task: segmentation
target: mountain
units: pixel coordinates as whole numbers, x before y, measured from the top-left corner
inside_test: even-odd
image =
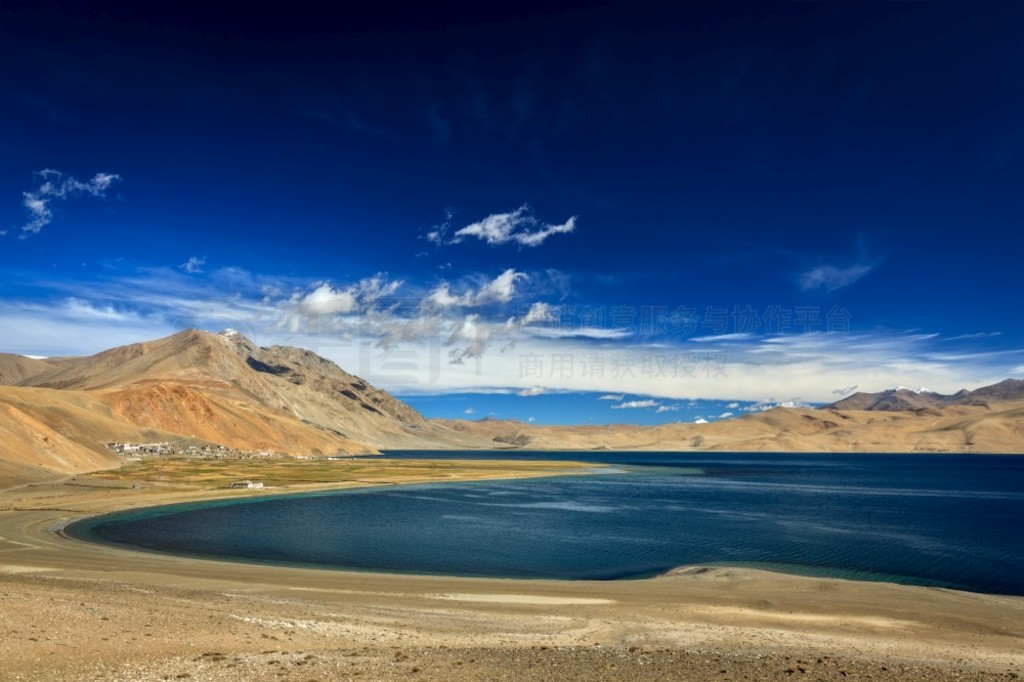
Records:
[[[34,358],[14,354],[0,353],[0,386],[7,385],[15,385],[31,377],[52,369],[59,364],[59,360],[54,360],[46,358]]]
[[[119,458],[104,445],[110,441],[143,442],[168,442],[180,439],[180,435],[150,428],[136,426],[121,419],[103,402],[86,392],[0,386],[0,473],[0,489],[16,484],[49,479],[61,474],[71,474],[118,466]]]
[[[54,368],[24,380],[21,385],[41,388],[90,391],[131,423],[173,430],[235,447],[289,451],[309,445],[325,452],[370,450],[379,446],[421,445],[422,434],[432,429],[423,417],[403,403],[310,351],[289,347],[259,347],[238,333],[218,334],[188,330],[160,340],[115,348],[90,357],[66,361]],[[284,429],[277,438],[271,431]]]
[[[849,452],[1024,452],[1024,381],[1010,379],[994,385],[949,396],[899,387],[878,393],[857,393],[824,408],[779,408],[712,423],[673,423],[649,427],[622,424],[606,426],[538,426],[513,420],[428,420],[404,403],[311,351],[285,346],[261,347],[236,332],[215,333],[187,330],[166,338],[114,348],[89,357],[39,358],[0,354],[0,487],[115,466],[121,460],[105,446],[109,442],[215,445],[249,452],[262,451],[308,456],[369,453],[385,449],[482,448],[675,450]]]
[[[25,465],[57,474],[110,466],[117,461],[103,444],[110,441],[151,442],[187,441],[191,444],[213,444],[248,451],[267,451],[312,456],[377,452],[382,448],[480,447],[477,440],[428,421],[407,405],[310,351],[289,347],[259,347],[242,335],[187,330],[163,339],[114,348],[92,356],[33,363],[4,357],[5,375],[19,378],[18,385],[0,387],[0,433],[7,448],[0,456],[8,470],[7,479],[40,477],[15,467]]]
[[[991,402],[1002,402],[1024,400],[1024,380],[1007,379],[999,383],[970,391],[965,389],[951,395],[944,395],[923,389],[913,391],[901,386],[875,393],[859,392],[826,406],[824,409],[847,410],[888,411],[918,410],[953,405],[987,405]]]
[[[957,405],[919,410],[891,411],[847,410],[779,407],[767,411],[709,423],[672,423],[654,426],[620,424],[601,426],[541,426],[511,421],[473,422],[454,420],[444,422],[450,427],[501,444],[533,449],[569,449],[586,450],[619,449],[658,451],[784,452],[841,452],[1024,453],[1024,399],[989,405]]]
[[[1011,379],[1007,379],[996,384],[984,387],[968,392],[968,394],[972,400],[1013,401],[1020,400],[1024,400],[1024,380]]]

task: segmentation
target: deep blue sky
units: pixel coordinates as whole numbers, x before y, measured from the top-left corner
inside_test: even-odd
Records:
[[[209,4],[5,2],[0,8],[0,154],[0,350],[30,354],[87,353],[191,326],[239,327],[262,342],[306,345],[402,395],[512,391],[505,399],[489,398],[488,412],[521,412],[515,390],[563,391],[577,422],[583,399],[602,409],[595,419],[622,421],[594,396],[611,391],[674,406],[692,398],[828,401],[853,385],[874,391],[895,383],[949,390],[1024,374],[1024,307],[1019,269],[1024,244],[1024,5],[917,3],[710,3],[702,8],[637,3],[567,4],[563,10],[458,8],[329,10],[299,3],[243,11]],[[488,241],[457,230],[526,205],[512,234],[563,228],[533,244]],[[412,374],[388,373],[385,350],[418,354]],[[675,415],[651,406],[627,410],[634,419],[662,421]],[[596,356],[607,366],[603,377],[584,370]],[[562,414],[550,397],[546,419]],[[845,321],[826,324],[828,310]]]

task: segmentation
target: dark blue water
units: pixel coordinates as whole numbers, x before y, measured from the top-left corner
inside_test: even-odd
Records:
[[[75,537],[174,553],[265,562],[404,572],[526,578],[601,579],[645,577],[687,564],[759,566],[798,573],[939,586],[1024,596],[1024,456],[849,455],[621,453],[403,453],[389,457],[581,459],[615,465],[617,473],[517,481],[431,484],[175,506],[127,512],[80,522],[67,529]]]

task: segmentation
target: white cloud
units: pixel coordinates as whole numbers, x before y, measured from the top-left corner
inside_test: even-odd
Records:
[[[743,341],[751,339],[753,334],[743,332],[739,333],[732,333],[716,335],[692,337],[692,341],[701,343],[714,342]]]
[[[623,402],[617,405],[612,405],[611,409],[643,409],[661,406],[660,402],[650,399],[643,400],[636,400]]]
[[[22,239],[31,234],[37,234],[53,220],[53,213],[49,203],[56,199],[65,199],[69,197],[85,194],[98,197],[104,197],[106,191],[114,181],[120,179],[119,174],[97,173],[90,180],[83,182],[52,169],[45,169],[37,173],[42,182],[35,190],[23,192],[23,204],[30,216],[30,220],[22,226]]]
[[[549,391],[592,392],[617,404],[634,395],[668,406],[695,398],[730,401],[728,409],[740,414],[739,406],[764,401],[758,409],[777,403],[770,395],[799,396],[812,403],[834,402],[836,387],[857,385],[859,390],[876,391],[897,384],[928,387],[945,394],[990,384],[1024,372],[1024,348],[948,353],[942,338],[926,333],[805,333],[696,344],[686,340],[654,346],[629,337],[610,339],[534,335],[531,328],[509,321],[509,311],[499,305],[473,310],[433,307],[423,302],[428,291],[419,289],[408,305],[392,298],[399,286],[386,275],[355,282],[326,283],[257,275],[235,268],[212,269],[200,280],[175,267],[112,273],[107,279],[37,281],[30,301],[6,297],[0,300],[0,351],[51,356],[91,353],[116,345],[160,337],[188,327],[211,329],[235,328],[261,345],[294,345],[310,349],[384,389],[402,394],[517,391],[539,386]],[[319,314],[314,325],[303,313],[303,300],[326,285],[306,306],[346,309],[357,305],[358,313]],[[477,295],[489,279],[450,292],[450,296]]]
[[[549,391],[545,388],[540,386],[530,386],[532,387],[525,388],[517,392],[517,395],[523,397],[531,397],[541,395],[546,393]]]
[[[532,423],[536,421],[536,418],[532,416],[527,419],[527,420],[528,423]]]
[[[727,412],[724,412],[717,417],[720,419],[725,419],[730,418],[734,416],[734,413],[730,411],[725,411]]]
[[[944,339],[947,341],[951,341],[971,339],[988,338],[999,336],[1003,333],[999,332],[978,332],[976,333],[969,333],[951,337]]]
[[[456,244],[468,237],[474,237],[493,245],[497,245],[514,242],[522,246],[539,246],[551,235],[571,233],[575,230],[576,216],[571,217],[562,224],[543,223],[533,216],[528,206],[524,205],[510,213],[493,214],[477,222],[457,230],[449,243]],[[436,230],[428,234],[428,239],[437,240],[443,239],[443,232]]]
[[[667,412],[673,412],[678,411],[682,408],[678,405],[659,405],[656,410],[656,414],[659,414]]]
[[[372,277],[366,278],[342,288],[336,288],[327,282],[318,283],[313,291],[300,298],[293,297],[290,302],[295,304],[299,313],[306,315],[327,315],[338,314],[343,315],[359,311],[373,305],[382,299],[392,296],[402,284],[402,280],[390,280],[381,272]]]
[[[450,208],[445,208],[445,221],[439,225],[435,225],[424,237],[426,240],[439,246],[443,244],[451,225],[451,221],[454,215],[454,210]]]
[[[355,311],[359,308],[354,288],[336,289],[329,284],[323,283],[299,301],[299,310],[305,314],[347,314]]]
[[[486,323],[477,313],[465,316],[445,341],[444,346],[456,346],[448,352],[449,364],[463,364],[466,359],[482,357],[493,334],[492,325]]]
[[[508,303],[515,295],[515,286],[517,281],[528,278],[525,274],[509,268],[481,289],[477,295],[475,302],[477,304],[492,302]]]
[[[132,312],[118,311],[111,305],[97,307],[82,299],[71,297],[65,301],[64,311],[69,317],[106,322],[120,322],[137,319],[138,315]]]
[[[469,297],[464,295],[458,296],[451,294],[449,283],[443,283],[439,285],[425,297],[424,302],[438,308],[445,308],[468,305]]]
[[[184,263],[179,266],[181,269],[190,274],[195,274],[203,272],[203,267],[206,262],[206,258],[202,257],[192,256]]]
[[[801,274],[799,278],[800,289],[805,292],[814,290],[835,291],[850,286],[873,270],[875,266],[864,264],[857,264],[843,268],[830,265],[823,265],[815,267]]]
[[[610,329],[591,327],[562,328],[550,327],[532,327],[525,330],[529,334],[533,336],[555,339],[570,339],[574,338],[581,339],[600,339],[611,340],[624,339],[634,335],[633,331],[628,329]]]
[[[492,280],[484,282],[476,289],[470,287],[460,294],[453,294],[449,282],[443,282],[435,287],[422,301],[429,307],[442,309],[457,307],[476,307],[493,303],[508,303],[517,295],[516,286],[518,282],[528,279],[526,274],[510,268],[500,274]]]
[[[532,323],[542,323],[556,320],[556,308],[546,303],[541,302],[537,302],[532,304],[527,313],[522,320],[523,324],[528,325]]]
[[[473,407],[468,407],[464,410],[464,414],[468,415],[472,415],[475,411]]]
[[[370,304],[375,303],[383,298],[393,296],[402,285],[403,280],[388,280],[386,276],[382,273],[378,273],[372,277],[361,280],[356,287],[357,289],[360,301],[365,304]]]
[[[748,412],[763,412],[778,408],[785,408],[789,409],[809,406],[799,398],[782,401],[775,401],[771,399],[759,401],[752,405],[742,408]]]
[[[572,216],[563,223],[559,224],[546,224],[543,228],[532,233],[520,234],[516,234],[512,236],[514,240],[524,246],[537,246],[544,242],[548,237],[557,234],[567,234],[575,231],[576,217]]]
[[[624,399],[624,394],[607,394],[599,397],[598,400],[604,400],[620,402]]]

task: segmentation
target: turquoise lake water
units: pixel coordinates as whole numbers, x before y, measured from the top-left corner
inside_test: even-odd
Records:
[[[514,481],[430,484],[180,505],[121,513],[77,522],[66,530],[73,537],[164,552],[238,560],[381,571],[524,578],[595,579],[642,578],[688,564],[756,566],[796,573],[940,586],[991,593],[1024,595],[1024,456],[838,455],[829,454],[529,453],[404,452],[388,454],[393,458],[565,459],[611,465],[611,473]]]

